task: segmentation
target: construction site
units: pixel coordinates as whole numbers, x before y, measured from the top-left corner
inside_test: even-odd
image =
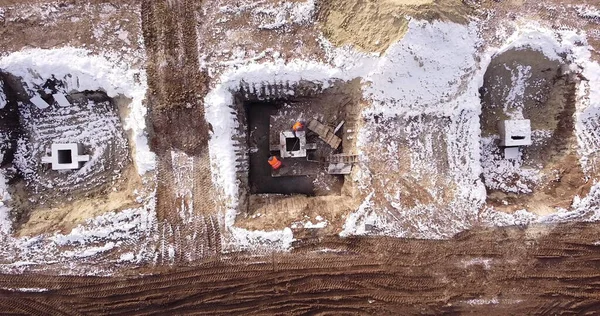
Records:
[[[600,4],[595,1],[465,0],[259,0],[70,0],[0,0],[0,243],[0,305],[3,315],[161,315],[170,314],[351,315],[476,314],[509,315],[600,314],[600,290],[596,274],[600,257]]]

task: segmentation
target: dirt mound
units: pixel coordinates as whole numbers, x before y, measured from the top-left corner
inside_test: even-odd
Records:
[[[249,212],[252,215],[244,217],[240,216],[236,219],[236,226],[253,230],[264,230],[269,231],[292,226],[295,221],[301,221],[305,220],[312,221],[321,217],[328,222],[327,228],[322,232],[334,233],[338,232],[348,214],[359,206],[360,202],[348,196],[324,196],[316,197],[272,195],[268,197],[251,196],[251,200],[257,200],[264,203],[262,205],[254,201],[250,203],[252,207]]]
[[[408,29],[408,16],[422,19],[451,21],[459,23],[466,23],[470,8],[461,1],[457,0],[442,1],[424,0],[395,0],[375,1],[353,0],[332,0],[324,2],[319,9],[318,20],[322,23],[321,28],[325,36],[337,46],[351,44],[362,50],[370,52],[384,52],[393,43],[402,38]]]

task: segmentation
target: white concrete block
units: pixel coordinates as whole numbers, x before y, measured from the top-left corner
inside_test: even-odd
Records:
[[[42,109],[44,109],[50,106],[47,102],[43,100],[40,96],[36,94],[36,95],[31,98],[30,97],[30,102],[34,104],[37,108]]]
[[[501,139],[500,146],[512,147],[513,146],[527,146],[532,144],[531,137],[531,131],[530,120],[526,119],[527,120],[503,120],[498,123],[500,137]]]
[[[519,155],[519,147],[505,147],[504,150],[504,158],[507,159],[518,159]]]
[[[58,104],[59,106],[63,107],[67,107],[71,105],[69,101],[67,100],[66,96],[62,93],[56,93],[58,94],[53,94],[54,101],[55,100]]]
[[[72,170],[81,168],[84,164],[86,162],[90,159],[89,155],[81,155],[82,149],[82,145],[74,143],[68,143],[66,144],[52,144],[51,149],[51,156],[47,157],[42,157],[42,163],[48,163],[52,164],[52,170]]]
[[[306,138],[305,131],[299,131],[295,133],[291,131],[285,131],[280,133],[280,154],[282,158],[294,158],[305,157],[307,156],[306,147]],[[298,150],[293,151],[289,151],[286,147],[286,142],[291,139],[297,139],[298,143]]]

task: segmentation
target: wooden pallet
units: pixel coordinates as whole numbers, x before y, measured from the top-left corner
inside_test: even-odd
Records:
[[[332,129],[314,119],[309,122],[307,128],[318,134],[320,138],[328,144],[334,149],[337,149],[341,143],[341,139],[334,134]]]

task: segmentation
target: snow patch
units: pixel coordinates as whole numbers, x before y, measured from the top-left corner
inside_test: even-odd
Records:
[[[46,288],[2,288],[2,290],[6,290],[16,292],[46,292],[49,290]]]
[[[0,109],[3,109],[7,104],[6,93],[5,95],[4,88],[4,83],[2,79],[0,79]]]

